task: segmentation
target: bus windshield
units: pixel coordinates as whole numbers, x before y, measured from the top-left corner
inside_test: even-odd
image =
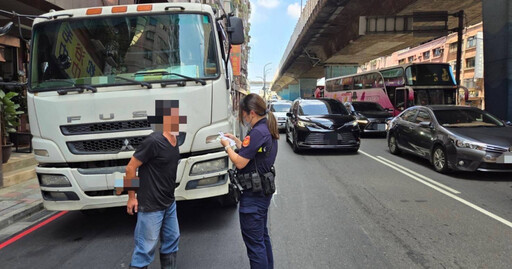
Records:
[[[408,86],[454,86],[456,85],[450,65],[446,64],[419,64],[417,65],[412,65],[406,68],[406,78]]]
[[[189,13],[185,14],[134,15],[62,20],[42,23],[35,25],[32,46],[30,87],[31,91],[42,91],[55,90],[59,87],[84,85],[101,86],[130,84],[127,79],[139,81],[154,81],[177,80],[180,76],[165,74],[173,73],[193,78],[209,79],[219,77],[219,67],[215,37],[212,20],[209,15]]]

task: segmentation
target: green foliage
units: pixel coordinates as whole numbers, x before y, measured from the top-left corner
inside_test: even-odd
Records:
[[[16,132],[16,127],[19,126],[19,116],[25,112],[19,110],[20,105],[13,102],[12,98],[19,94],[15,92],[10,92],[6,93],[2,90],[0,90],[0,103],[2,106],[1,118],[2,130],[3,137],[2,138],[2,142],[5,146],[6,142],[6,138],[8,135],[8,133]]]

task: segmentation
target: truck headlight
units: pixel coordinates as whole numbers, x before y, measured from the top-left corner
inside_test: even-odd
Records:
[[[39,174],[39,178],[40,184],[41,186],[50,187],[71,187],[71,184],[66,176],[62,175],[52,174]]]
[[[476,149],[478,150],[485,151],[486,149],[486,145],[484,144],[479,143],[470,141],[459,140],[455,140],[455,144],[457,147],[464,148]]]
[[[192,167],[189,174],[191,176],[205,174],[222,171],[223,170],[227,169],[228,163],[227,157],[222,158],[206,161],[195,163]]]

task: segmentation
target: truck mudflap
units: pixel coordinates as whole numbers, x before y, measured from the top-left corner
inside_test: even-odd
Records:
[[[126,194],[119,196],[115,195],[114,183],[116,179],[122,179],[124,175],[124,167],[93,168],[89,169],[36,167],[36,172],[38,176],[44,205],[47,210],[79,210],[125,206],[128,198]],[[229,193],[229,179],[226,170],[232,165],[224,151],[195,156],[181,159],[178,166],[175,194],[176,201],[200,199],[221,196]],[[199,170],[197,165],[204,165]],[[213,162],[216,166],[211,166]],[[45,177],[44,182],[41,180]]]

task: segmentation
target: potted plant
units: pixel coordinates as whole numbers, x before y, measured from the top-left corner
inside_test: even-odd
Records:
[[[11,154],[12,148],[12,143],[8,142],[8,134],[12,132],[16,132],[16,128],[19,124],[18,118],[20,114],[23,114],[23,111],[19,111],[20,105],[15,103],[11,99],[19,94],[15,92],[10,92],[6,93],[2,90],[0,90],[0,104],[2,105],[1,110],[1,118],[2,146],[2,162],[5,163],[7,162]]]

